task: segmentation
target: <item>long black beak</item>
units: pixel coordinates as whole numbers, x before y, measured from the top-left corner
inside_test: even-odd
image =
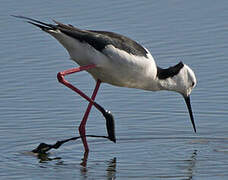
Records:
[[[192,125],[195,132],[196,134],[196,127],[195,126],[193,114],[190,101],[190,96],[185,97],[184,95],[184,97],[185,101],[188,108],[189,113]]]

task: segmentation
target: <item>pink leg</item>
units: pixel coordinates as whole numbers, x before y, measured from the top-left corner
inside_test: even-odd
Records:
[[[93,103],[94,105],[94,101],[90,98],[77,88],[71,84],[66,80],[65,80],[64,76],[67,75],[78,72],[91,69],[96,67],[96,65],[92,64],[91,65],[83,66],[66,70],[62,72],[59,72],[57,75],[58,81],[74,91],[84,98],[88,101]]]
[[[85,151],[85,152],[89,152],[88,143],[87,145],[86,135],[85,137],[86,133],[85,128],[87,120],[93,104],[94,103],[90,102],[85,113],[83,118],[79,127],[79,132],[82,139]],[[97,82],[91,98],[94,102],[97,93],[100,86],[101,82],[99,79]]]
[[[100,110],[102,113],[103,109],[101,106],[94,102],[95,98],[99,88],[101,82],[102,81],[98,80],[92,96],[91,99],[80,90],[71,84],[66,80],[65,80],[64,76],[67,75],[85,70],[88,70],[96,67],[96,65],[92,64],[91,65],[83,66],[76,68],[74,68],[60,72],[57,75],[57,77],[60,83],[61,83],[68,87],[77,93],[88,101],[89,101],[89,104],[83,118],[79,127],[79,132],[82,139],[85,151],[86,152],[88,153],[89,150],[85,135],[85,128],[86,122],[92,106],[93,105],[99,110]]]
[[[90,98],[80,90],[71,84],[66,80],[65,80],[64,76],[67,75],[78,72],[91,69],[96,67],[96,65],[92,64],[91,65],[83,66],[75,68],[74,68],[60,72],[57,74],[57,78],[59,82],[63,84],[77,93],[82,97],[88,101],[89,102],[91,102],[103,115],[105,112],[105,110],[98,104],[93,100]]]

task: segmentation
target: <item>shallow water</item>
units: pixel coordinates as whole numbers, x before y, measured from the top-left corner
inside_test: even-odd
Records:
[[[169,1],[88,1],[33,1],[23,0],[19,1],[7,0],[1,2],[0,11],[0,20],[1,24],[0,33],[0,65],[1,69],[0,74],[0,135],[0,179],[63,179],[127,179],[224,179],[228,179],[228,111],[228,74],[227,70],[228,42],[227,44],[228,30],[227,22],[228,14],[228,1],[222,0],[217,2],[211,1],[181,1],[177,0]],[[54,143],[59,140],[77,135],[77,129],[87,105],[85,101],[65,87],[57,82],[56,76],[57,72],[77,66],[74,62],[70,61],[67,53],[54,39],[30,25],[10,16],[11,14],[27,16],[50,22],[54,19],[66,23],[70,23],[81,28],[114,31],[128,36],[138,41],[150,50],[159,66],[165,67],[176,64],[180,60],[189,65],[195,71],[198,82],[197,86],[192,93],[192,104],[198,133],[194,134],[185,104],[180,95],[169,92],[159,92],[153,93],[134,89],[120,88],[104,84],[103,83],[96,100],[106,108],[112,111],[115,116],[117,143],[112,143],[106,140],[92,138],[88,139],[91,150],[85,168],[81,165],[83,154],[83,148],[80,140],[63,145],[60,149],[51,151],[47,157],[39,158],[29,152],[41,142]],[[104,118],[93,108],[87,126],[87,132],[91,134],[102,135],[106,134]],[[86,94],[91,94],[95,83],[87,73],[83,72],[66,78],[70,81],[75,82]]]

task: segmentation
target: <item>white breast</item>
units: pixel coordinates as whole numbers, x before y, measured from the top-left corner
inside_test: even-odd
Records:
[[[104,82],[114,85],[133,88],[146,89],[150,86],[151,86],[152,81],[155,79],[157,71],[155,63],[152,56],[148,53],[148,58],[141,56],[136,56],[128,53],[122,50],[120,50],[111,45],[108,45],[103,52],[106,56],[105,58],[100,60],[99,64],[98,69],[94,71],[92,70],[90,71],[92,75],[96,78],[98,78]]]

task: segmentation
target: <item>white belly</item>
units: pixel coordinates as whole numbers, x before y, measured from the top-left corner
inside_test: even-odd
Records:
[[[100,79],[103,82],[118,86],[133,88],[145,89],[149,89],[154,81],[156,74],[156,66],[154,62],[153,58],[147,58],[140,56],[129,55],[129,54],[112,46],[108,46],[102,53],[95,51],[93,56],[88,58],[86,61],[93,60],[98,67],[87,71],[96,79]],[[91,51],[89,52],[91,56]],[[88,60],[91,58],[93,59]]]

